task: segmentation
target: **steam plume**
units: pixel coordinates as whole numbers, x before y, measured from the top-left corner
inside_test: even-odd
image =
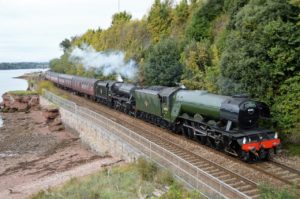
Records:
[[[70,54],[69,60],[74,63],[78,63],[83,65],[85,69],[90,70],[88,69],[94,68],[101,71],[104,76],[115,74],[119,80],[123,77],[133,80],[136,76],[137,72],[137,66],[135,61],[131,60],[127,62],[124,61],[125,57],[124,53],[120,51],[108,52],[98,52],[92,47],[85,44],[80,47],[76,47]]]

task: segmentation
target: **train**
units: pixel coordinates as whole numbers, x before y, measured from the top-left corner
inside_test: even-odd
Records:
[[[78,95],[84,96],[90,99],[130,115],[159,126],[170,130],[177,134],[181,134],[200,143],[211,147],[237,157],[247,162],[252,161],[265,161],[270,159],[272,150],[275,155],[281,142],[276,131],[260,127],[260,121],[270,118],[270,111],[268,105],[262,102],[256,101],[244,95],[229,96],[213,94],[203,90],[189,90],[179,87],[153,86],[143,87],[136,84],[108,80],[104,81],[96,79],[58,73],[47,71],[44,77],[59,87],[70,91]]]

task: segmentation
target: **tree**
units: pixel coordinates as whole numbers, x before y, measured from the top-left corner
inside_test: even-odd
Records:
[[[199,41],[206,38],[210,38],[211,36],[211,24],[210,22],[214,20],[222,11],[224,0],[208,0],[208,2],[194,13],[190,22],[188,26],[187,27],[186,33],[186,37],[191,40],[193,39],[197,41]]]
[[[227,38],[225,51],[223,52],[221,60],[221,68],[222,78],[220,81],[221,92],[226,94],[241,93],[245,92],[270,103],[273,101],[279,86],[284,80],[296,74],[300,69],[300,30],[297,26],[297,14],[300,12],[298,8],[289,4],[286,0],[252,0],[237,13],[233,20],[234,26]]]
[[[152,41],[155,43],[159,41],[161,37],[162,38],[168,35],[169,35],[172,18],[172,14],[171,16],[172,11],[171,2],[170,0],[166,0],[162,2],[159,0],[155,0],[155,2],[152,6],[147,19],[147,27],[150,33],[151,33]]]
[[[112,25],[116,25],[115,24],[127,22],[131,20],[132,16],[131,14],[126,12],[127,11],[122,11],[124,12],[120,12],[113,15],[112,20]]]
[[[207,66],[211,65],[211,56],[209,46],[209,41],[197,42],[194,40],[188,45],[187,45],[183,53],[182,54],[182,62],[183,62],[185,66],[184,71],[182,78],[182,83],[189,89],[205,89],[205,71]]]
[[[180,81],[180,77],[182,73],[182,66],[180,62],[180,53],[177,46],[176,42],[170,39],[164,39],[149,49],[149,53],[145,62],[145,80],[148,85],[157,85],[170,86],[174,86]]]
[[[183,40],[184,38],[184,34],[186,26],[186,22],[188,21],[190,13],[189,12],[189,6],[187,2],[187,0],[181,0],[179,4],[173,9],[172,23],[171,26],[171,36],[179,40]]]
[[[279,128],[284,132],[293,134],[293,142],[299,144],[300,142],[300,100],[299,102],[300,96],[300,73],[284,81],[281,85],[279,89],[279,94],[275,101],[273,108],[273,114]]]
[[[68,39],[64,39],[59,45],[61,49],[65,52],[71,47],[71,41]]]

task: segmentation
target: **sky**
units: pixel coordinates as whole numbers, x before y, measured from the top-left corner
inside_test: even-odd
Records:
[[[111,18],[114,13],[118,12],[118,1],[120,2],[120,11],[126,10],[132,14],[134,19],[140,19],[149,11],[154,0],[4,0],[0,0],[0,62],[17,62],[26,61],[41,62],[48,61],[53,58],[58,57],[63,53],[59,47],[59,43],[66,38],[82,34],[89,29],[96,29],[100,27],[103,29],[109,27],[111,23]]]

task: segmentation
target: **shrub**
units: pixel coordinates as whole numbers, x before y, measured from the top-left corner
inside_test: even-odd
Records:
[[[137,168],[140,175],[142,179],[143,180],[152,181],[157,173],[158,171],[158,167],[153,162],[149,162],[146,160],[142,158],[139,158],[137,162]]]
[[[55,89],[54,84],[52,82],[48,81],[42,81],[38,83],[37,88],[37,92],[40,94],[42,94],[44,88],[45,89],[50,91],[54,91]]]

